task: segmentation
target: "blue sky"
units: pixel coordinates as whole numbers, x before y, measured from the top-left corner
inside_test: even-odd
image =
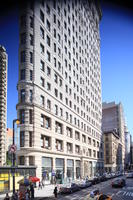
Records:
[[[133,106],[132,107],[133,99],[132,85],[133,69],[133,16],[131,16],[129,12],[123,9],[119,10],[117,7],[107,6],[103,6],[102,11],[103,14],[100,26],[101,44],[101,61],[102,83],[102,99],[107,102],[114,101],[118,102],[121,101],[123,105],[127,123],[129,129],[133,134],[133,124],[132,120]],[[4,45],[7,50],[8,56],[8,89],[7,112],[7,127],[12,127],[12,121],[16,116],[17,92],[18,70],[18,27],[17,10],[8,12],[4,17],[0,17],[0,44]]]

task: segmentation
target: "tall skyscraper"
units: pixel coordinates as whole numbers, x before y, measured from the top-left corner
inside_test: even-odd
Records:
[[[92,176],[97,172],[101,172],[103,168],[103,155],[101,125],[102,110],[101,99],[101,82],[100,59],[100,48],[99,25],[101,17],[101,11],[97,1],[69,1],[29,1],[22,5],[20,9],[20,22],[19,61],[19,70],[18,93],[19,101],[17,105],[18,117],[21,121],[20,128],[20,151],[18,151],[18,156],[19,164],[32,165],[37,165],[37,176],[44,178],[46,182],[50,182],[55,172],[57,181],[60,182],[67,177],[71,179],[86,176]]]
[[[118,150],[119,154],[118,158],[119,170],[120,170],[124,169],[125,155],[125,122],[123,108],[121,103],[115,104],[117,103],[113,102],[108,103],[104,102],[102,106],[103,106],[102,111],[102,129],[103,133],[110,132],[114,132],[119,138],[119,148]],[[122,158],[121,161],[119,159],[120,157]],[[121,156],[120,155],[121,153]]]
[[[7,113],[7,56],[5,48],[2,46],[0,46],[0,166],[2,166],[6,161],[6,154],[5,145],[6,129]]]

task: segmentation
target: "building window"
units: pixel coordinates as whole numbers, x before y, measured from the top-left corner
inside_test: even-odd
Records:
[[[46,23],[46,27],[49,32],[50,32],[50,30],[51,26],[49,21],[47,19]]]
[[[21,51],[21,63],[25,62],[25,51]]]
[[[66,127],[66,133],[68,137],[72,138],[72,129],[68,127]]]
[[[58,107],[59,106],[55,105],[55,115],[58,115]]]
[[[34,35],[30,34],[30,45],[33,46],[33,36]]]
[[[63,151],[63,141],[61,140],[57,140],[56,138],[56,150],[59,151]]]
[[[33,135],[31,131],[29,133],[29,147],[32,147],[32,141]]]
[[[20,80],[25,80],[25,69],[22,69],[20,73]]]
[[[30,52],[30,63],[33,63],[33,54],[34,53]]]
[[[41,106],[45,107],[44,106],[44,96],[41,95],[40,97],[41,101]]]
[[[30,27],[33,28],[33,17],[30,16]]]
[[[77,131],[75,131],[75,138],[76,140],[80,140],[80,133]]]
[[[47,103],[47,108],[50,112],[51,108],[51,102],[48,98]]]
[[[49,51],[48,50],[46,56],[47,54],[47,59],[50,63],[51,59],[51,56]]]
[[[86,136],[84,135],[82,135],[82,142],[85,143],[86,143]]]
[[[30,90],[30,93],[29,98],[31,104],[32,102],[33,94],[32,90]]]
[[[21,109],[23,110],[20,110],[20,124],[24,124],[25,122],[25,110]]]
[[[32,124],[33,122],[33,110],[30,109],[29,112],[29,124]]]
[[[41,135],[41,148],[43,148],[50,149],[51,143],[51,138],[47,136]]]
[[[60,123],[56,121],[55,124],[55,132],[59,134],[63,134],[63,125]]]
[[[33,73],[32,72],[34,71],[30,70],[30,81],[32,81],[33,77]]]
[[[51,84],[47,82],[47,90],[50,91],[51,91]]]
[[[41,26],[40,28],[40,35],[43,40],[44,38],[44,30]]]
[[[79,145],[75,145],[75,153],[79,154],[80,152],[80,146]]]
[[[50,8],[47,4],[46,6],[46,11],[49,16],[50,14]]]
[[[40,18],[43,23],[44,23],[44,12],[43,14],[42,10],[40,10]]]
[[[24,156],[20,156],[19,159],[19,163],[20,165],[24,165],[25,163],[25,157]]]
[[[22,45],[26,43],[26,33],[22,33],[20,37],[21,46]]]
[[[47,44],[50,48],[50,38],[47,34]]]
[[[21,92],[21,101],[22,103],[25,102],[25,89],[22,89]]]
[[[24,147],[24,143],[25,137],[24,131],[20,131],[20,147]]]
[[[55,89],[55,97],[58,97],[58,91],[59,90]]]
[[[67,141],[67,153],[72,153],[73,149],[72,148],[72,143],[68,143]]]
[[[56,44],[54,42],[54,51],[56,54]]]
[[[43,127],[47,129],[51,128],[51,119],[49,117],[45,116],[42,114],[41,115],[41,127]]]
[[[88,137],[88,144],[91,145],[91,139],[92,138]]]
[[[44,87],[44,78],[41,77],[40,82],[41,80],[41,86]]]
[[[50,76],[51,74],[51,68],[47,66],[47,76]]]
[[[40,64],[40,69],[44,72],[45,71],[44,64],[44,63],[41,59]]]
[[[40,53],[43,54],[44,54],[44,44],[43,46],[40,42]]]

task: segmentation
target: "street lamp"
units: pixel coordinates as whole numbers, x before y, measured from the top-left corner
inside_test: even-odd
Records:
[[[14,131],[15,127],[15,122],[17,125],[20,124],[20,120],[18,119],[14,119],[13,122],[13,138],[12,149],[14,149],[13,152],[13,158],[12,162],[13,172],[13,176],[12,174],[13,178],[13,193],[15,193],[15,168],[14,170],[15,164],[15,154],[16,150],[15,143],[15,129]]]

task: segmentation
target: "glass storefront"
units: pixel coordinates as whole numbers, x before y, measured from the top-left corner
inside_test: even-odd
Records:
[[[56,158],[56,183],[61,184],[63,183],[64,175],[64,159]]]
[[[76,179],[79,179],[81,176],[81,162],[80,161],[76,161]]]
[[[69,181],[73,180],[74,176],[74,164],[73,160],[69,160],[68,158],[67,163],[67,176],[69,180]]]
[[[44,181],[45,184],[50,184],[51,183],[52,175],[52,158],[44,157],[42,157],[42,177]]]

